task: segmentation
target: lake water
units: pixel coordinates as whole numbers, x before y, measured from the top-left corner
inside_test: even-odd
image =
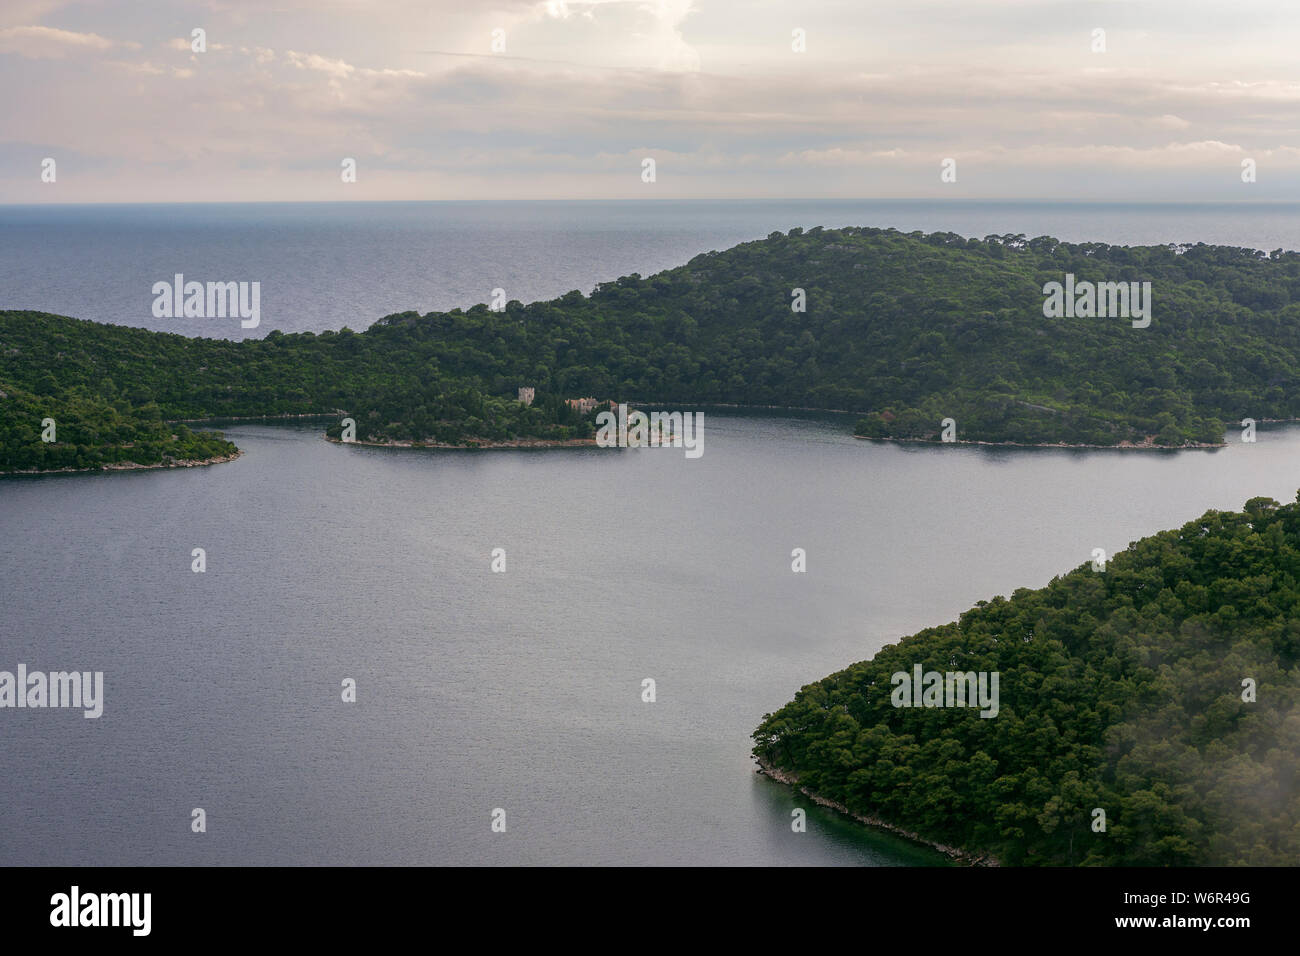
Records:
[[[235,426],[227,432],[246,452],[234,463],[189,470],[0,480],[0,571],[4,608],[0,668],[103,670],[106,701],[100,720],[58,710],[3,710],[0,861],[7,864],[916,864],[939,862],[930,851],[860,828],[753,772],[749,732],[803,686],[925,626],[947,622],[978,600],[1033,586],[1131,540],[1263,494],[1289,502],[1300,484],[1300,427],[1264,429],[1256,444],[1187,452],[1078,451],[885,444],[853,440],[847,421],[831,416],[707,413],[704,457],[669,449],[458,452],[344,447],[321,440],[318,426]],[[808,807],[808,832],[792,833],[790,810]],[[808,573],[791,573],[790,551],[807,549]],[[207,833],[189,832],[193,807],[207,811]],[[341,702],[342,679],[357,680],[357,703]],[[190,571],[194,547],[206,549],[207,573]],[[506,549],[506,573],[490,571],[492,549]],[[657,702],[641,702],[642,679],[656,680]],[[506,809],[507,832],[491,832],[493,809]]]

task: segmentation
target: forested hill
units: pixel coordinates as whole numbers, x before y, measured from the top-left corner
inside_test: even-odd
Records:
[[[388,316],[364,332],[279,333],[241,342],[163,334],[26,312],[0,312],[0,386],[60,400],[108,401],[121,417],[153,404],[164,418],[351,412],[363,438],[537,434],[574,426],[519,412],[513,401],[518,385],[534,385],[540,395],[686,404],[727,403],[835,408],[864,413],[858,431],[870,437],[938,437],[943,418],[955,419],[957,440],[1097,444],[1218,442],[1225,422],[1300,416],[1300,255],[1220,247],[1116,247],[1009,236],[977,239],[866,228],[798,230],[696,257],[686,265],[648,278],[632,275],[547,302]],[[1136,329],[1128,318],[1044,318],[1044,287],[1071,274],[1081,282],[1152,282],[1150,326]],[[0,399],[3,456],[33,439]]]
[[[817,794],[942,843],[992,854],[1008,864],[1190,865],[1213,864],[1294,865],[1300,854],[1300,506],[1259,498],[1247,502],[1243,513],[1212,511],[1180,528],[1137,541],[1098,571],[1088,564],[1045,586],[980,603],[954,623],[925,630],[881,649],[873,658],[806,687],[755,731],[755,755]],[[895,706],[893,675],[920,664],[924,672],[999,672],[999,708],[991,718],[972,708]],[[1105,832],[1093,829],[1099,807],[1105,813]]]

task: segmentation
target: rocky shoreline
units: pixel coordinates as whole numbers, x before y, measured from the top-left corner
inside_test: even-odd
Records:
[[[1099,444],[1056,442],[1051,443],[967,440],[944,442],[932,439],[864,436],[854,434],[854,438],[861,440],[937,444],[981,445],[995,447],[1091,449],[1166,450],[1201,449],[1227,447],[1228,442],[1206,443],[1189,443],[1177,446],[1158,445],[1153,442],[1132,442],[1127,440],[1114,444]],[[860,416],[865,413],[848,410],[797,406],[741,404],[714,402],[695,403],[707,407],[743,410],[750,409],[785,411],[797,411]],[[1258,423],[1294,423],[1300,419],[1258,419]],[[653,403],[628,401],[628,407],[645,406]]]
[[[206,459],[177,459],[151,464],[142,464],[134,462],[124,462],[110,463],[94,468],[27,469],[0,472],[0,476],[13,475],[43,475],[100,472],[105,471],[125,471],[199,467],[233,461],[243,455],[243,450],[236,449],[234,453]]]
[[[940,440],[916,438],[864,436],[855,434],[853,438],[861,440],[904,443],[947,444],[998,447],[1081,449],[1158,450],[1172,451],[1197,449],[1223,448],[1228,446],[1228,442],[1210,443],[1189,443],[1176,446],[1158,445],[1153,442],[1138,443],[1127,441],[1109,445],[1057,442],[1052,443],[1002,442],[975,440],[957,440],[946,442]]]
[[[886,442],[1029,448],[1145,450],[1168,451],[1225,448],[1230,442],[1203,443],[1195,442],[1176,446],[1158,445],[1152,441],[1134,442],[1127,440],[1114,444],[1055,442],[1050,443],[972,440],[958,439],[952,442],[919,438],[863,436],[854,434],[855,439]],[[581,447],[594,444],[594,439],[553,440],[549,439],[517,439],[504,441],[485,441],[471,445],[412,441],[386,442],[353,441],[349,443],[377,447],[402,447],[459,449],[472,448],[492,449],[501,448]],[[334,413],[309,413],[256,416],[227,416],[174,420],[188,424],[228,421],[264,421],[332,418],[344,412],[338,410]],[[707,402],[697,404],[707,407],[742,410],[793,411],[848,415],[863,414],[849,410],[798,406],[765,405]],[[1294,423],[1300,419],[1258,419],[1261,424]],[[627,401],[629,407],[646,407],[655,403]]]
[[[417,448],[471,450],[534,448],[580,447],[595,448],[596,443],[594,438],[557,439],[535,439],[487,440],[458,444],[413,441],[409,440],[386,442],[364,441],[356,440],[345,442],[338,438],[325,436],[325,440],[338,444],[351,444],[371,447],[394,448]]]
[[[843,805],[819,795],[800,785],[797,775],[770,766],[761,760],[757,760],[759,767],[758,772],[776,781],[793,787],[810,798],[814,803],[837,811],[861,823],[886,830],[912,841],[935,849],[956,863],[972,866],[1001,866],[1000,861],[988,854],[978,853],[938,843],[876,817],[855,814]]]
[[[194,424],[228,422],[239,422],[276,421],[310,419],[334,419],[339,413],[285,413],[273,415],[241,416],[212,416],[190,419],[167,419],[172,423]]]

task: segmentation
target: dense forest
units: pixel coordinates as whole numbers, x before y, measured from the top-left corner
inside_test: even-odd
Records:
[[[1083,865],[1295,864],[1300,853],[1300,506],[1257,497],[1240,513],[1211,511],[1181,528],[1137,541],[1098,571],[1089,564],[1055,579],[1046,587],[981,602],[952,624],[926,629],[804,689],[756,729],[754,752],[761,762],[798,778],[801,785],[860,814],[877,817],[936,841],[994,855],[1006,864]],[[916,666],[940,672],[1000,672],[1000,709],[991,719],[970,708],[894,706],[891,676]],[[1093,830],[1095,808],[1106,811],[1106,831]]]
[[[387,387],[370,387],[349,400],[347,412],[357,424],[356,439],[373,442],[417,442],[438,445],[472,445],[482,442],[502,442],[523,438],[562,441],[595,436],[594,412],[584,416],[553,393],[538,393],[532,405],[524,405],[515,398],[488,396],[470,386],[441,393],[416,384],[399,382]],[[335,422],[326,428],[327,437],[339,439],[342,432],[341,422]]]
[[[477,437],[576,434],[586,426],[566,420],[562,398],[582,396],[673,405],[723,403],[830,408],[862,413],[856,433],[875,438],[937,438],[944,418],[955,419],[957,440],[1090,444],[1146,443],[1173,446],[1221,441],[1225,424],[1300,416],[1300,254],[1202,245],[1125,247],[1006,236],[977,239],[872,228],[779,232],[644,279],[634,274],[546,302],[386,316],[364,332],[280,333],[240,342],[165,334],[29,312],[0,312],[0,392],[24,391],[51,401],[98,399],[143,428],[148,418],[135,410],[156,407],[165,420],[316,413],[353,415],[362,440],[415,439],[469,441]],[[1152,282],[1153,306],[1150,327],[1135,329],[1127,318],[1045,318],[1043,287],[1070,274],[1087,281]],[[15,423],[19,403],[0,400],[0,426],[11,439],[0,450],[0,469],[35,460],[38,453]],[[528,412],[513,400],[520,385],[532,386],[551,403]]]
[[[165,423],[155,403],[137,407],[110,391],[106,395],[96,394],[81,385],[53,394],[38,395],[7,385],[0,389],[0,471],[93,470],[130,463],[149,466],[195,461],[204,461],[236,454],[236,447],[216,433],[190,430],[184,423]],[[53,422],[52,441],[42,441],[46,421]]]

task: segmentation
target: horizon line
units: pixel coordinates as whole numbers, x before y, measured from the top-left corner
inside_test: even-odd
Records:
[[[300,199],[164,200],[0,201],[0,208],[20,207],[27,208],[89,206],[298,205],[365,205],[422,203],[426,204],[515,203],[629,203],[652,204],[687,203],[874,202],[963,203],[1109,205],[1298,205],[1300,199],[1175,199],[1027,197],[880,197],[866,196],[844,197],[671,197],[652,199],[609,197],[578,198],[442,199]]]

